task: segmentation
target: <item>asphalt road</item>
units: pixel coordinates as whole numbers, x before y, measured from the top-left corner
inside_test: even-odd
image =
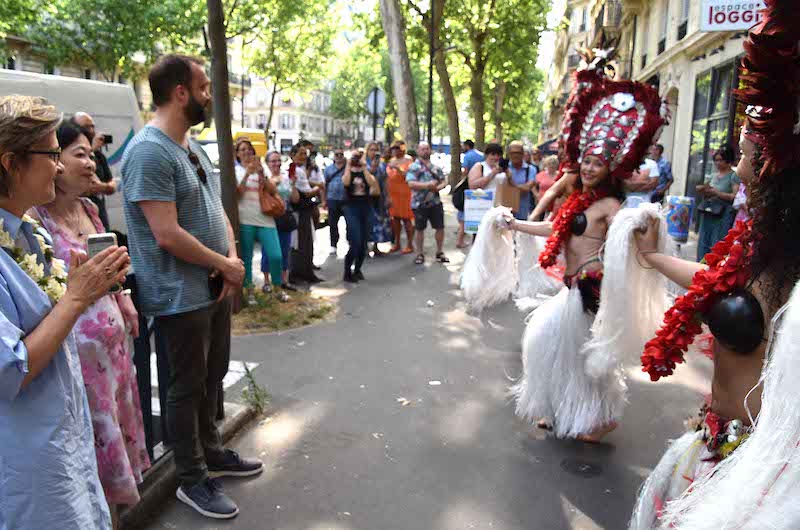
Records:
[[[261,457],[267,467],[262,475],[249,479],[225,479],[225,489],[239,504],[241,513],[233,522],[208,521],[172,497],[147,529],[412,530],[494,529],[501,530],[625,529],[640,482],[657,462],[668,440],[682,434],[684,418],[694,413],[708,387],[709,361],[695,357],[668,380],[653,384],[633,368],[630,373],[631,401],[621,427],[600,446],[556,440],[516,419],[506,393],[511,379],[521,372],[520,343],[524,317],[509,302],[478,317],[467,315],[457,283],[463,253],[451,248],[452,265],[414,266],[412,256],[392,256],[369,261],[363,270],[368,280],[349,290],[341,285],[341,260],[329,257],[321,274],[331,280],[320,287],[339,299],[340,307],[336,321],[280,334],[234,338],[232,358],[260,363],[254,374],[273,396],[271,415],[236,438],[233,445],[240,453]],[[228,391],[228,399],[238,399],[242,383]],[[449,227],[447,237],[452,244],[454,231]]]

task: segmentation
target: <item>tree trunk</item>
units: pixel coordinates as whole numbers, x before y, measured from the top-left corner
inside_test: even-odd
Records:
[[[461,165],[460,161],[461,145],[457,103],[449,75],[445,54],[440,38],[441,26],[445,4],[445,0],[434,0],[434,14],[433,27],[435,55],[434,60],[440,87],[442,91],[447,116],[450,140],[450,146],[451,164],[449,180],[452,187],[461,180]]]
[[[404,29],[405,23],[398,0],[380,0],[380,8],[383,27],[386,35],[390,61],[391,75],[397,107],[401,136],[411,146],[415,146],[419,141],[419,127],[412,74],[406,45]]]
[[[269,138],[271,138],[271,131],[270,133],[271,122],[273,118],[275,102],[276,97],[278,90],[277,86],[277,82],[274,82],[273,85],[271,96],[269,111],[266,124],[265,125],[265,133],[267,140],[268,145],[269,143]],[[277,137],[273,141],[273,148],[278,150],[276,143]]]
[[[469,83],[471,95],[470,95],[475,127],[475,137],[474,141],[478,150],[483,150],[486,142],[485,133],[485,120],[484,115],[485,111],[484,90],[484,80],[485,64],[478,62],[470,72],[470,79]]]
[[[208,31],[211,49],[211,78],[213,98],[214,119],[220,156],[221,186],[223,206],[234,229],[234,234],[238,233],[238,202],[235,195],[234,153],[231,126],[231,112],[227,58],[227,44],[225,38],[224,12],[221,0],[207,0],[208,14]]]
[[[507,83],[503,80],[497,80],[496,83],[493,115],[494,121],[494,135],[499,143],[503,145],[503,130],[502,117],[507,89]]]

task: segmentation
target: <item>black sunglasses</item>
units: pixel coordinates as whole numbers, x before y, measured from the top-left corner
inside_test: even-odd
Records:
[[[24,153],[30,154],[34,154],[47,155],[53,162],[57,163],[59,162],[62,151],[60,148],[53,150],[28,150]]]
[[[201,181],[205,186],[207,183],[207,175],[200,162],[196,154],[189,150],[188,157],[190,161],[194,166]]]

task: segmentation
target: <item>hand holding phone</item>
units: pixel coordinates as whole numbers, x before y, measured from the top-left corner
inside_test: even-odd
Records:
[[[70,257],[69,272],[67,282],[67,295],[73,301],[78,303],[85,309],[101,297],[107,295],[112,287],[116,284],[121,284],[127,275],[130,258],[125,247],[108,246],[90,258],[82,252],[70,250]]]
[[[109,247],[117,247],[118,245],[116,233],[102,233],[89,235],[87,241],[87,253],[90,260]],[[117,293],[121,291],[122,287],[121,283],[117,283],[111,287],[110,292]],[[114,273],[118,271],[110,271]]]

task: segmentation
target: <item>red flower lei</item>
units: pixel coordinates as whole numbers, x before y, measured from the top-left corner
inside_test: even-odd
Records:
[[[540,253],[539,262],[542,267],[546,269],[554,265],[562,247],[568,241],[572,234],[571,225],[577,215],[584,212],[597,201],[605,197],[608,193],[598,190],[590,190],[586,192],[575,190],[559,209],[553,223],[552,232],[547,241],[544,250]]]
[[[752,230],[752,221],[744,222],[739,221],[723,240],[716,244],[705,259],[709,268],[697,272],[687,293],[677,299],[674,305],[666,312],[662,326],[656,333],[656,337],[648,342],[641,357],[642,371],[648,372],[652,381],[671,375],[677,363],[684,362],[684,354],[702,329],[701,316],[720,295],[745,286],[751,275],[752,246],[749,244]]]

